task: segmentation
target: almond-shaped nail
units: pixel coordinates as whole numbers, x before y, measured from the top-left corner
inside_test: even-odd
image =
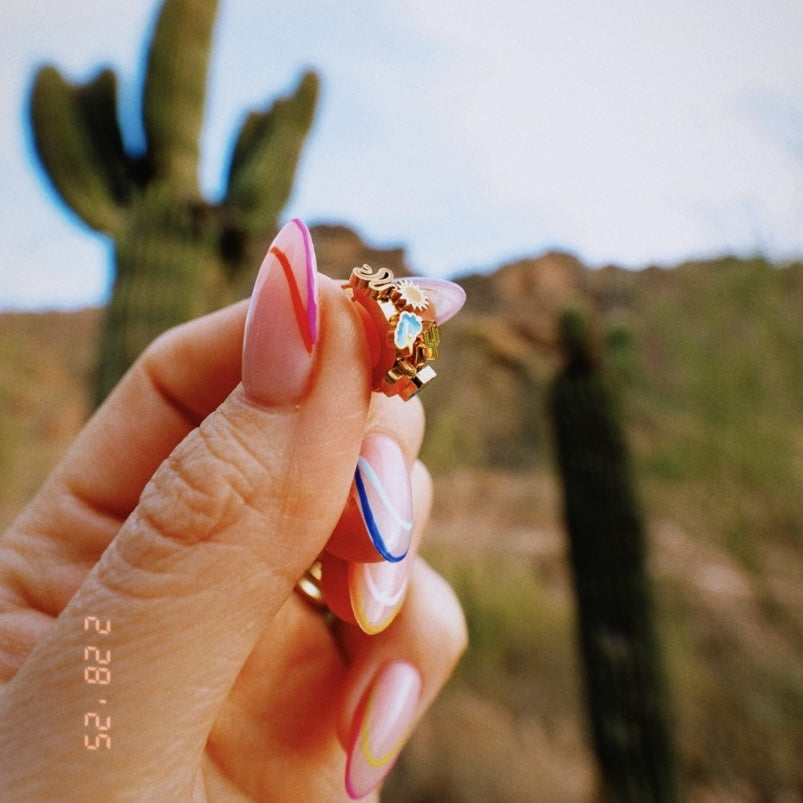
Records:
[[[409,663],[399,661],[387,664],[380,670],[358,710],[354,723],[346,770],[346,790],[353,800],[362,798],[376,788],[390,771],[406,740],[417,710],[421,688],[421,679],[417,670]]]
[[[302,221],[294,219],[282,227],[270,247],[261,265],[252,295],[245,328],[242,367],[243,386],[250,397],[263,404],[274,406],[296,402],[303,394],[309,380],[314,356],[314,347],[318,337],[318,293],[316,260],[310,233]]]
[[[412,492],[410,474],[401,448],[396,440],[382,433],[371,433],[365,436],[355,470],[354,479],[341,516],[332,534],[327,548],[334,554],[347,561],[374,562],[379,558],[392,562],[401,561],[407,553],[412,536],[413,520]]]
[[[408,552],[412,534],[412,495],[410,475],[401,448],[394,439],[384,434],[372,434],[365,436],[357,465],[351,494],[364,526],[376,550],[385,560],[393,562],[402,560]]]
[[[348,571],[349,595],[353,614],[360,628],[369,635],[379,633],[388,627],[402,607],[408,583],[410,560],[406,559],[399,562],[350,563]]]

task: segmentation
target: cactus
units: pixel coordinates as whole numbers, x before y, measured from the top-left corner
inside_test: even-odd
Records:
[[[605,382],[585,317],[575,310],[564,314],[561,331],[567,361],[553,384],[550,402],[558,466],[564,494],[564,514],[568,532],[591,734],[603,784],[602,799],[625,803],[673,803],[680,800],[660,654],[654,628],[650,588],[645,564],[646,544],[644,524],[635,493],[629,458],[615,399]]]
[[[217,307],[241,295],[250,282],[254,261],[278,227],[279,217],[289,198],[301,150],[313,120],[319,82],[315,72],[306,72],[293,92],[264,110],[248,114],[234,143],[223,200],[213,205],[203,198],[198,183],[199,139],[203,115],[207,67],[218,0],[164,0],[148,51],[142,108],[147,150],[138,156],[126,152],[117,117],[117,84],[115,74],[106,68],[85,85],[68,83],[54,66],[46,66],[37,71],[30,96],[30,115],[36,152],[52,184],[67,206],[89,227],[111,238],[114,244],[114,283],[101,337],[94,383],[94,401],[101,401],[145,345],[166,328]]]

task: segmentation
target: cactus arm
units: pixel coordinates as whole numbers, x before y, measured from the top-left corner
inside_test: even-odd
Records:
[[[203,118],[207,73],[212,35],[217,8],[217,0],[166,0],[160,12],[148,53],[143,100],[143,119],[150,160],[156,176],[170,181],[178,192],[195,195],[198,191],[199,140]]]
[[[116,114],[116,78],[110,70],[104,70],[92,81],[84,85],[72,85],[53,67],[43,67],[36,75],[30,97],[30,116],[36,152],[52,184],[65,203],[91,228],[113,235],[121,225],[123,207],[132,187],[131,167],[125,154]]]
[[[278,223],[278,219],[290,196],[301,151],[313,120],[318,94],[319,79],[314,72],[306,72],[294,92],[284,98],[280,98],[264,111],[250,113],[242,125],[233,150],[228,173],[226,197],[223,203],[230,217],[237,221],[237,227],[246,238],[260,239],[271,233]]]
[[[241,130],[230,164],[227,199],[218,205],[205,202],[198,183],[199,142],[203,117],[207,70],[218,0],[163,0],[148,46],[142,104],[146,151],[141,157],[126,157],[116,115],[116,82],[108,70],[84,87],[70,86],[53,67],[39,72],[29,101],[35,147],[52,182],[67,204],[91,227],[110,234],[115,244],[115,281],[100,341],[95,381],[95,401],[102,399],[145,345],[166,328],[203,313],[240,295],[256,250],[264,250],[264,238],[272,233],[290,194],[301,148],[312,121],[318,88],[317,76],[309,72],[294,92],[263,113],[251,115]]]

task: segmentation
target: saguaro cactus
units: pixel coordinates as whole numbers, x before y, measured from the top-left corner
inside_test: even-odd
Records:
[[[306,72],[293,92],[262,111],[249,113],[235,139],[223,201],[212,205],[202,197],[198,182],[199,138],[203,117],[207,67],[218,0],[164,0],[148,50],[142,109],[147,150],[138,156],[126,152],[117,117],[116,75],[106,68],[87,84],[69,84],[54,66],[39,69],[30,95],[30,114],[36,150],[49,179],[66,204],[90,227],[112,238],[114,245],[115,279],[100,344],[94,391],[98,403],[148,342],[167,327],[219,306],[240,294],[257,253],[273,235],[292,188],[300,152],[312,122],[319,84],[315,73]]]
[[[680,799],[667,711],[659,648],[655,637],[650,591],[645,564],[645,531],[631,476],[630,460],[614,398],[605,383],[584,318],[578,312],[568,312],[561,321],[567,362],[552,386],[551,411],[568,530],[592,738],[603,781],[603,799],[621,803],[674,803]]]

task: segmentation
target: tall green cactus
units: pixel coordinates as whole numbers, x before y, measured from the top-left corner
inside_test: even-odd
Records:
[[[645,564],[646,542],[644,525],[635,493],[627,446],[613,395],[608,388],[595,355],[585,318],[576,311],[566,313],[561,324],[567,363],[554,382],[550,403],[558,465],[564,493],[565,518],[569,537],[581,645],[593,743],[604,785],[603,799],[621,803],[675,803],[680,800],[659,649],[654,630],[650,588]]]
[[[317,100],[318,77],[307,71],[293,92],[264,110],[248,114],[235,140],[223,200],[212,205],[202,197],[198,182],[199,138],[202,126],[208,61],[218,0],[164,0],[148,50],[142,109],[147,149],[141,156],[126,153],[117,117],[117,87],[115,73],[105,69],[86,85],[69,84],[52,65],[37,71],[30,98],[30,115],[37,154],[56,191],[81,220],[114,241],[115,278],[100,344],[94,390],[95,402],[101,401],[145,345],[166,328],[217,307],[239,296],[248,285],[255,260],[272,236],[291,192],[301,150],[311,125]]]

